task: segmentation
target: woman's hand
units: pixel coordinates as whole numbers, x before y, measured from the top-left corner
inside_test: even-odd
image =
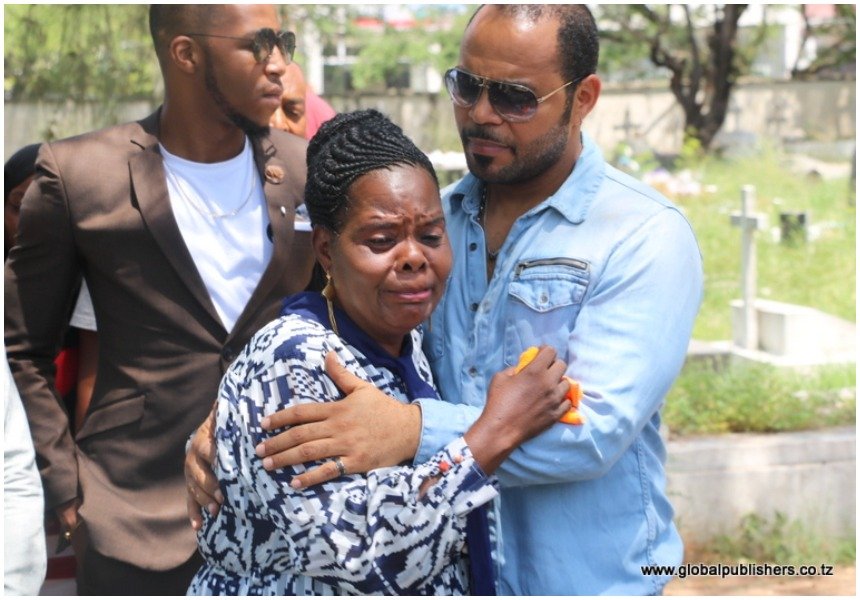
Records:
[[[544,345],[533,360],[518,373],[514,367],[504,370],[494,376],[489,386],[487,402],[481,415],[464,436],[477,462],[487,475],[492,473],[516,447],[545,430],[558,421],[572,405],[566,396],[570,387],[564,376],[566,369],[565,363],[557,359],[555,350]]]

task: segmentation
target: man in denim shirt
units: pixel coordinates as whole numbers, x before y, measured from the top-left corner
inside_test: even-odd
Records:
[[[502,484],[500,592],[510,594],[655,594],[667,581],[641,573],[641,566],[680,564],[683,549],[665,491],[665,446],[659,434],[661,404],[683,362],[702,291],[701,259],[692,230],[682,214],[664,197],[606,164],[597,146],[579,127],[598,99],[597,31],[585,7],[539,7],[489,6],[480,9],[467,28],[457,69],[447,77],[470,174],[445,193],[447,226],[456,258],[446,295],[432,317],[428,350],[444,398],[456,404],[422,401],[423,430],[417,460],[425,458],[478,416],[492,374],[515,363],[528,346],[547,344],[555,348],[585,392],[579,410],[586,422],[581,426],[557,425],[513,452],[497,473]],[[546,100],[535,106],[495,82],[522,84]],[[566,90],[545,97],[571,81]]]
[[[499,592],[508,595],[660,594],[668,578],[642,575],[642,566],[680,564],[683,549],[665,490],[665,446],[659,435],[660,407],[682,365],[702,292],[701,258],[692,230],[680,211],[661,195],[606,164],[594,142],[580,130],[583,121],[596,104],[601,87],[596,71],[598,48],[596,25],[586,7],[566,5],[488,5],[479,9],[466,29],[458,66],[445,75],[471,174],[447,190],[443,199],[455,261],[447,292],[428,326],[427,348],[445,402],[421,400],[422,426],[405,442],[403,420],[379,416],[390,407],[379,399],[371,419],[367,411],[373,394],[367,387],[309,419],[315,423],[294,428],[265,444],[268,466],[340,455],[351,473],[391,464],[408,455],[419,463],[467,429],[480,413],[493,374],[513,364],[528,345],[550,345],[568,365],[568,376],[580,381],[585,394],[579,408],[584,425],[558,424],[515,450],[496,472],[502,485]],[[299,423],[311,416],[283,412],[271,417],[270,428]],[[311,484],[331,476],[323,470],[305,482]]]

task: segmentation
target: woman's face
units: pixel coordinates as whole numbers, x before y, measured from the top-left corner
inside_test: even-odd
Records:
[[[331,276],[338,305],[368,334],[393,355],[399,355],[405,334],[429,317],[441,297],[451,267],[452,255],[446,232],[438,188],[429,173],[420,167],[404,165],[373,171],[360,177],[349,187],[348,196],[350,201],[344,217],[344,224],[339,235],[320,227],[314,229],[314,246],[322,266]]]

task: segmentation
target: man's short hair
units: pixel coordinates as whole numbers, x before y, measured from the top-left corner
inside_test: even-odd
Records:
[[[561,61],[560,70],[564,81],[580,80],[591,74],[596,73],[599,54],[599,43],[597,27],[593,16],[585,4],[503,4],[493,6],[504,14],[514,17],[524,18],[531,22],[536,22],[545,18],[558,19],[560,24],[557,34],[557,45]],[[568,96],[572,96],[575,87],[568,87],[567,92]],[[475,13],[473,17],[487,5],[482,5]]]
[[[207,33],[219,19],[223,5],[165,4],[151,4],[149,11],[149,27],[157,57],[161,63],[165,57],[171,40],[178,35],[189,33]]]

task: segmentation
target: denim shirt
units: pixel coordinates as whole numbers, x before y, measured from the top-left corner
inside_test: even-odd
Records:
[[[498,593],[511,595],[658,594],[669,578],[642,575],[643,565],[680,565],[683,549],[665,490],[665,445],[660,436],[660,407],[683,363],[702,292],[701,256],[692,229],[682,213],[662,195],[607,164],[591,139],[583,135],[583,150],[572,172],[557,192],[521,216],[513,225],[501,249],[491,282],[486,280],[485,237],[477,220],[482,183],[470,175],[445,190],[442,199],[455,260],[446,294],[430,319],[425,346],[444,400],[421,400],[423,418],[422,437],[416,462],[424,461],[447,443],[464,433],[480,414],[493,374],[517,363],[518,355],[530,345],[551,345],[568,365],[567,375],[581,382],[585,396],[578,409],[585,419],[584,426],[556,424],[514,451],[496,473],[502,486]]]

